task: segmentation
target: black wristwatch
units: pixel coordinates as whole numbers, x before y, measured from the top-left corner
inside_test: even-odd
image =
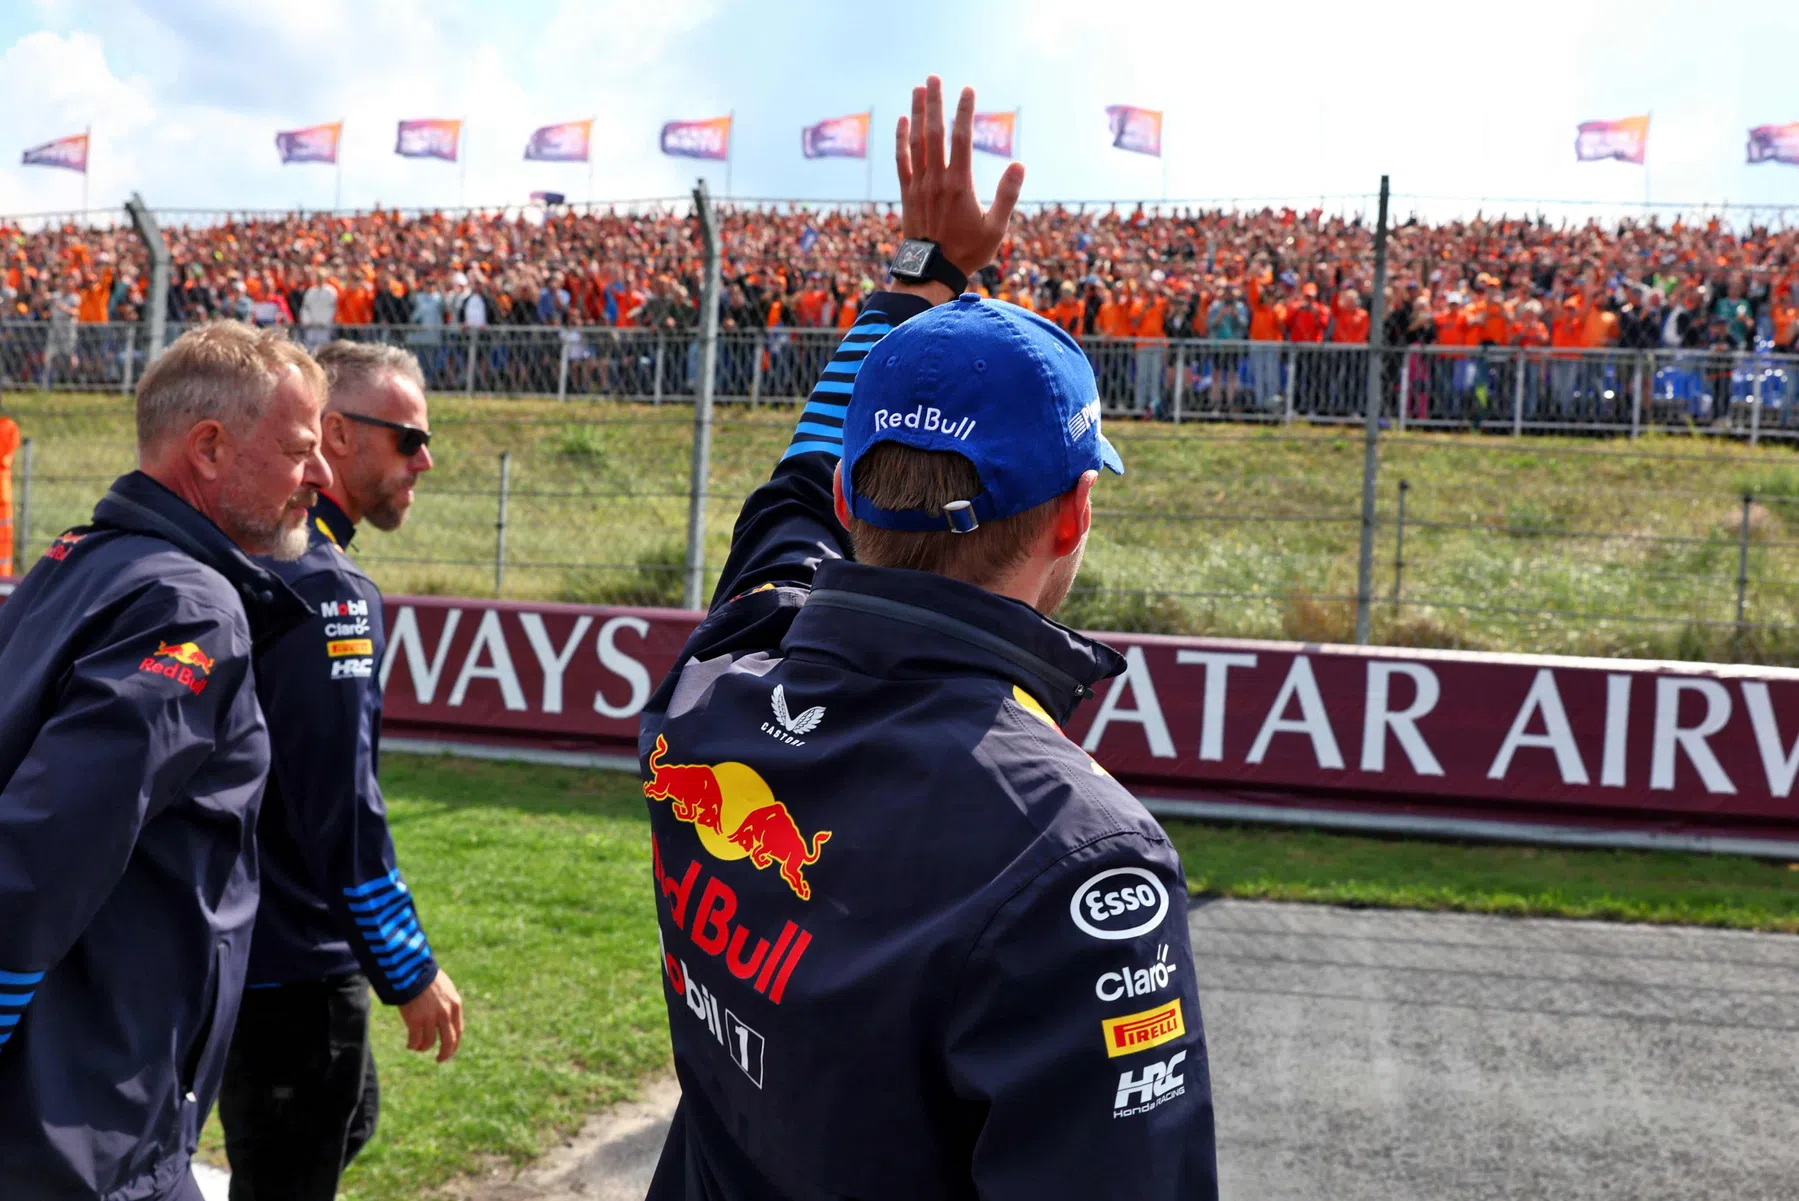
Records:
[[[890,265],[890,273],[894,278],[910,283],[936,282],[944,284],[956,295],[962,294],[968,286],[968,276],[946,259],[935,242],[921,239],[906,239],[899,247]]]

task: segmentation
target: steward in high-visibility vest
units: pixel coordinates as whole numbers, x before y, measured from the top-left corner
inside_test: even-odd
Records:
[[[11,471],[14,457],[22,442],[19,426],[10,418],[0,415],[0,578],[14,574],[13,558],[15,542],[13,520],[12,482]]]

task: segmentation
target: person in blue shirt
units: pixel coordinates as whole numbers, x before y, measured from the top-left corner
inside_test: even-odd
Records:
[[[316,352],[330,385],[321,443],[334,480],[310,512],[306,553],[271,568],[306,602],[309,620],[256,655],[258,693],[270,730],[273,763],[257,832],[264,878],[244,1002],[225,1068],[220,1114],[232,1174],[231,1201],[330,1201],[343,1171],[375,1133],[380,1092],[369,1037],[370,987],[384,1004],[398,1006],[414,1052],[437,1047],[440,1064],[456,1054],[464,1029],[461,999],[449,976],[439,968],[394,850],[377,775],[381,710],[378,674],[384,643],[381,594],[348,554],[360,522],[391,532],[405,520],[418,479],[433,466],[422,373],[410,352],[383,344],[335,341]]]
[[[184,333],[145,372],[136,395],[139,469],[116,480],[85,525],[57,537],[0,610],[0,964],[0,1196],[10,1201],[199,1201],[189,1164],[216,1093],[245,977],[258,892],[254,832],[271,750],[257,699],[253,650],[307,619],[304,604],[271,570],[245,552],[292,557],[305,548],[307,507],[331,477],[319,450],[324,381],[316,364],[282,334],[222,321]]]
[[[963,91],[946,159],[941,83],[931,78],[897,133],[903,228],[891,290],[873,293],[818,381],[773,477],[746,500],[710,611],[646,707],[639,737],[665,998],[681,1098],[648,1194],[649,1201],[909,1201],[1127,1197],[1135,1201],[1215,1201],[1213,1109],[1179,858],[1152,816],[1059,728],[1096,683],[1125,669],[1122,655],[1051,620],[1078,572],[1100,471],[1124,466],[1102,433],[1095,376],[1073,337],[1030,311],[965,292],[968,276],[993,260],[1024,178],[1019,164],[1006,169],[990,212],[975,200],[970,163],[974,92]]]

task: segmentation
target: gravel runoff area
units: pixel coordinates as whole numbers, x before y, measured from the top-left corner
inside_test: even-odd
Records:
[[[1799,937],[1714,930],[1226,901],[1198,906],[1190,918],[1217,1098],[1223,1195],[1233,1201],[1457,1201],[1791,1199],[1799,1168]],[[653,1084],[642,1101],[610,1111],[530,1170],[465,1180],[453,1193],[470,1201],[605,1201],[643,1196],[676,1095],[671,1081]]]

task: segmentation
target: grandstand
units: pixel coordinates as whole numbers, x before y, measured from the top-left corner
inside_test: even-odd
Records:
[[[1427,425],[1507,424],[1530,429],[1694,424],[1771,435],[1794,425],[1792,352],[1799,348],[1799,229],[1660,215],[1601,224],[1500,217],[1398,224],[1390,240],[1385,345],[1412,351],[1385,369],[1392,416]],[[296,325],[310,342],[335,333],[396,339],[418,349],[436,388],[472,392],[594,394],[660,399],[692,390],[701,254],[686,206],[491,211],[181,215],[165,228],[175,265],[167,312],[175,325],[217,316]],[[1373,269],[1373,230],[1362,217],[1318,208],[1042,206],[1018,214],[998,261],[975,282],[987,294],[1034,308],[1087,341],[1112,411],[1162,417],[1347,418],[1361,410]],[[817,208],[780,203],[725,207],[719,392],[726,397],[779,398],[800,394],[825,351],[830,329],[847,326],[898,242],[898,216],[882,205]],[[127,387],[146,351],[136,331],[148,271],[129,228],[50,221],[0,223],[0,381],[83,388]]]

